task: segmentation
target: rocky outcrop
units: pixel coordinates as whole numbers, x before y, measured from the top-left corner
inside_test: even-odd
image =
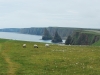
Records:
[[[57,43],[62,42],[62,40],[57,31],[56,31],[53,39],[52,40],[53,43]]]
[[[52,38],[52,37],[48,30],[45,28],[44,31],[42,38],[42,40],[51,40]]]
[[[69,35],[66,40],[65,43],[67,45],[71,44],[72,37]]]
[[[100,40],[100,36],[95,35],[92,41],[92,43],[94,43]]]

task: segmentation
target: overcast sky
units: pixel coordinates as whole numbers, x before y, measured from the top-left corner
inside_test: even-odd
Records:
[[[47,27],[51,26],[64,27],[73,27],[90,28],[100,28],[100,0],[0,0],[0,28],[19,28],[36,27]]]

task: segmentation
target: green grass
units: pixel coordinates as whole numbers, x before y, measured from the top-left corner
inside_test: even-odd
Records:
[[[63,46],[53,45],[51,44],[49,48],[46,48],[43,43],[30,42],[20,41],[7,40],[1,43],[0,44],[0,75],[100,75],[100,47],[98,46]],[[33,45],[36,44],[40,47],[38,48],[33,48]],[[25,47],[24,49],[22,46],[25,42],[27,45],[26,49]],[[2,40],[1,38],[0,41]]]
[[[84,32],[93,34],[100,35],[100,31],[96,30],[84,30]]]
[[[100,40],[92,44],[92,46],[100,46]]]
[[[9,41],[11,40],[5,39],[1,39],[0,37],[0,43],[7,42],[5,41]]]

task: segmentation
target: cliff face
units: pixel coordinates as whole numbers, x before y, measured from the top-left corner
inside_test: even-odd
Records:
[[[53,39],[52,40],[53,43],[57,43],[62,42],[62,40],[57,31],[56,31]]]
[[[42,38],[42,40],[51,40],[52,38],[52,37],[48,30],[45,28],[44,31]]]
[[[75,31],[75,30],[87,30],[86,28],[70,28],[70,27],[47,27],[47,30],[49,31],[50,34],[51,34],[51,36],[54,36],[55,35],[55,31],[57,31],[58,33],[61,36],[62,39],[66,39],[66,38],[68,35],[71,35],[73,33],[73,31]],[[24,33],[24,34],[32,34],[32,35],[44,35],[44,29],[45,29],[45,27],[32,27],[32,28],[22,28],[19,33]],[[92,29],[92,30],[94,30]],[[89,29],[88,30],[89,30]],[[90,29],[91,30],[91,29]]]
[[[65,39],[68,35],[73,33],[74,30],[80,29],[81,28],[76,28],[64,27],[32,27],[30,28],[18,28],[20,29],[16,28],[10,28],[0,29],[0,32],[15,32],[25,34],[38,35],[42,35],[43,37],[44,33],[44,29],[47,28],[47,29],[52,37],[54,37],[56,29],[59,35],[60,35],[62,39]]]
[[[37,28],[33,27],[35,28],[22,28],[19,33],[27,34],[36,35],[42,35],[44,31],[44,28],[39,28],[41,27]]]
[[[47,27],[47,29],[53,38],[55,34],[55,31],[57,31],[59,35],[61,38],[61,39],[65,39],[70,35],[72,35],[75,30],[99,30],[98,33],[99,33],[100,29],[91,29],[81,28],[77,28],[63,27]],[[0,32],[14,32],[26,34],[38,35],[42,35],[43,36],[44,35],[44,31],[45,27],[34,27],[30,28],[10,28],[0,29]],[[88,39],[89,35],[90,34],[86,35],[86,33],[84,34],[83,32],[83,34],[79,32],[75,32],[72,38],[71,43],[74,44],[80,44],[81,42],[85,44],[87,43],[86,42],[88,43],[86,44],[89,44],[91,43],[86,41],[87,38],[88,41],[89,39],[90,41],[90,38]],[[93,38],[92,39],[92,43],[93,43],[99,39],[99,37],[100,36],[96,35],[92,37],[95,37]],[[86,38],[84,41],[79,42],[81,41],[79,40],[84,40],[82,39]],[[92,36],[91,33],[90,36]],[[46,38],[48,38],[47,36]]]
[[[78,32],[74,32],[72,36],[71,35],[72,38],[70,44],[75,45],[90,45],[100,40],[100,35],[98,34],[96,34],[92,33],[94,34],[90,33]]]
[[[47,29],[51,35],[52,36],[56,35],[55,34],[56,29],[58,33],[61,37],[61,38],[65,38],[70,34],[72,34],[74,30],[78,29],[79,28],[74,28],[60,27],[47,27]],[[30,28],[24,28],[20,30],[20,33],[28,34],[37,35],[44,35],[44,29],[46,28],[42,28],[38,27],[40,28],[34,27]]]
[[[68,35],[73,33],[73,31],[78,29],[79,28],[74,28],[62,27],[48,27],[48,29],[51,35],[54,36],[56,31],[57,31],[57,32],[62,39],[65,39]]]

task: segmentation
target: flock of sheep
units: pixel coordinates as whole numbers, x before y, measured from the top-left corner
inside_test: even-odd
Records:
[[[34,48],[38,48],[38,45],[36,44],[34,44]],[[23,48],[26,48],[26,44],[23,44]],[[45,47],[49,47],[49,44],[45,44]]]

